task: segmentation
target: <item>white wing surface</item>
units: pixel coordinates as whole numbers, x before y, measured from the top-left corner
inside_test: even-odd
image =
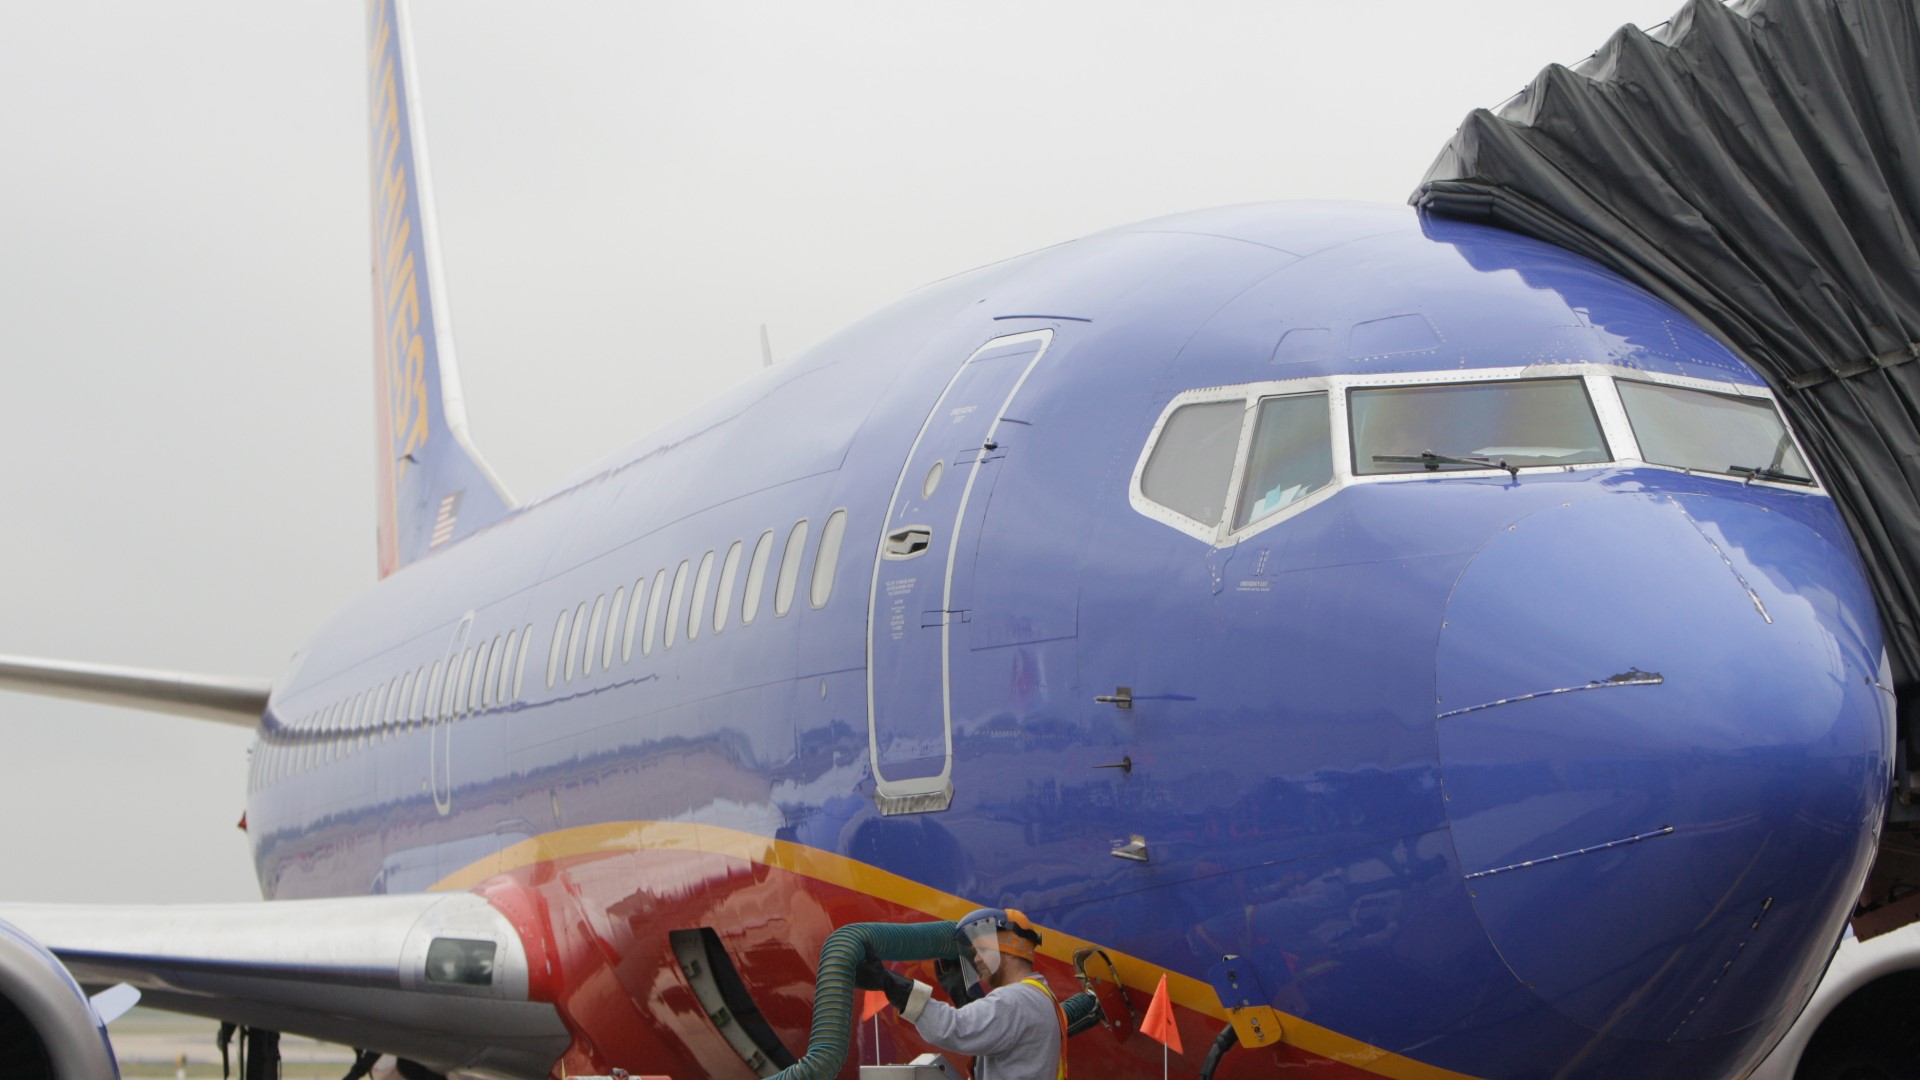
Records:
[[[551,958],[537,940],[531,953],[514,921],[480,895],[465,892],[206,905],[0,905],[0,917],[51,951],[85,987],[130,983],[154,1007],[391,1053],[447,1072],[457,1068],[480,1076],[545,1077],[571,1038],[545,992],[556,981]]]

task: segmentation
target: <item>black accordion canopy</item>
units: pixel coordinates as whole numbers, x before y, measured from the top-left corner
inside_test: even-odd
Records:
[[[1694,0],[1652,33],[1625,26],[1585,63],[1548,68],[1503,109],[1469,114],[1410,200],[1426,212],[1481,221],[1548,241],[1598,260],[1674,304],[1743,355],[1771,384],[1860,545],[1883,616],[1905,731],[1920,717],[1920,72],[1920,4],[1912,0]]]

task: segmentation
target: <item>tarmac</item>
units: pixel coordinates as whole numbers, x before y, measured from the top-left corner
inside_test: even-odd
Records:
[[[110,1025],[108,1032],[125,1080],[183,1077],[195,1080],[222,1076],[220,1053],[214,1040],[219,1026],[216,1021],[136,1007]],[[283,1080],[340,1080],[354,1060],[351,1048],[290,1035],[281,1038]],[[237,1072],[238,1038],[229,1049]]]

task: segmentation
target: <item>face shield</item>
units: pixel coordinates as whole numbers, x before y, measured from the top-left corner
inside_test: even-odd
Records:
[[[956,927],[956,936],[959,940],[959,959],[968,982],[985,984],[1000,967],[1001,957],[998,936],[998,912],[988,908],[970,915]]]

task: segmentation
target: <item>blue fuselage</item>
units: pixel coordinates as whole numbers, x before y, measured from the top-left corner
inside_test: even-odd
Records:
[[[1106,233],[939,282],[688,416],[554,494],[394,575],[354,603],[295,658],[264,722],[248,813],[263,890],[275,898],[428,890],[511,848],[588,826],[627,822],[701,826],[827,853],[969,903],[1016,905],[1045,927],[1196,981],[1236,954],[1281,1015],[1438,1069],[1476,1075],[1729,1075],[1770,1046],[1819,978],[1870,860],[1890,774],[1891,709],[1878,619],[1847,529],[1821,490],[1616,460],[1580,466],[1347,476],[1295,511],[1211,537],[1141,509],[1139,464],[1176,397],[1209,387],[1373,385],[1509,369],[1762,387],[1750,369],[1682,316],[1589,262],[1517,236],[1387,208],[1259,206],[1202,212]],[[650,868],[636,840],[632,894],[686,893],[703,885]],[[791,969],[804,976],[819,934],[794,916]],[[887,801],[876,774],[928,793]],[[836,510],[845,538],[817,567]]]

